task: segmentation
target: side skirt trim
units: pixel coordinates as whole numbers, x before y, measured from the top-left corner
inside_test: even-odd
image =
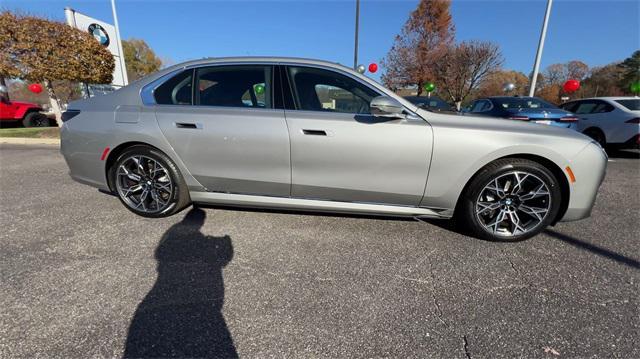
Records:
[[[190,192],[191,200],[196,203],[211,204],[217,204],[231,206],[244,207],[299,210],[325,212],[346,213],[377,215],[402,216],[412,217],[417,216],[427,218],[450,218],[446,210],[442,214],[431,209],[415,207],[360,203],[303,199],[235,194],[211,192]]]

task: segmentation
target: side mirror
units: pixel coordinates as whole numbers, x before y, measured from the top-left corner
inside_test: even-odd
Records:
[[[370,103],[370,107],[371,113],[375,116],[394,118],[399,118],[403,117],[402,113],[404,109],[400,102],[390,97],[384,96],[379,96],[372,99]]]

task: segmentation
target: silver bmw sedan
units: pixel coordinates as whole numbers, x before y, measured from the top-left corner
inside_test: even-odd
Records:
[[[589,216],[606,169],[607,157],[601,147],[589,138],[574,131],[537,124],[434,113],[420,109],[369,78],[338,64],[308,59],[243,57],[199,60],[176,65],[149,76],[110,94],[72,103],[62,117],[61,149],[74,180],[114,193],[131,212],[148,217],[170,216],[192,203],[425,218],[455,218],[474,236],[484,239],[502,241],[524,240],[559,221],[575,221]]]

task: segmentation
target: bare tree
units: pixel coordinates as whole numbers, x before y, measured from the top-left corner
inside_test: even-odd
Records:
[[[433,67],[446,52],[453,42],[455,32],[450,13],[450,0],[421,0],[417,7],[412,13],[403,27],[401,34],[396,36],[394,43],[387,56],[381,62],[385,71],[382,76],[383,83],[388,87],[395,89],[411,85],[418,85],[418,94],[421,93],[423,84],[433,80]]]
[[[498,46],[490,42],[474,41],[466,41],[450,48],[439,62],[435,65],[435,75],[436,81],[440,84],[441,92],[447,95],[451,101],[455,104],[459,111],[462,103],[472,91],[476,90],[485,79],[500,68],[504,61]]]

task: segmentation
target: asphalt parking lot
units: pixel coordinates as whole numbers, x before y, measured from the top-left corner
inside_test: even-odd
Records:
[[[72,181],[55,146],[0,145],[0,318],[0,357],[97,357],[146,356],[339,357],[432,357],[455,358],[527,357],[640,357],[640,251],[640,155],[638,151],[620,152],[610,163],[591,219],[560,224],[528,242],[503,244],[484,242],[457,233],[444,222],[423,223],[410,220],[220,209],[186,210],[168,219],[145,219],[129,213],[116,198]]]

